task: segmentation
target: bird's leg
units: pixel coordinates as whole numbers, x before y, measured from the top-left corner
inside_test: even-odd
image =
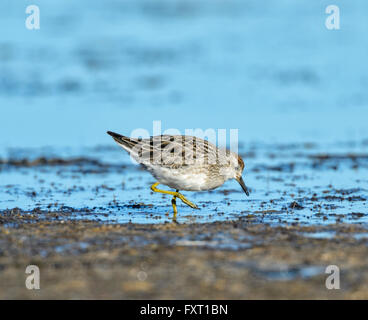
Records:
[[[195,209],[199,209],[198,206],[187,199],[182,194],[178,192],[178,193],[177,197],[183,201],[181,202],[183,202],[187,205]]]
[[[171,202],[172,202],[172,204],[174,212],[174,217],[177,213],[176,198],[177,196],[174,195]]]
[[[191,207],[197,209],[199,209],[195,204],[185,198],[182,194],[178,192],[178,189],[176,192],[164,190],[159,189],[155,188],[159,185],[159,182],[155,182],[151,187],[151,189],[152,191],[166,194],[173,195],[175,198],[175,208],[173,203],[174,212],[175,214],[176,204],[176,196],[186,204]]]
[[[158,189],[156,188],[159,184],[159,182],[154,183],[151,187],[151,190],[155,192],[157,192],[171,195],[176,196],[178,196],[178,192],[169,191],[165,190]]]
[[[172,201],[171,200],[172,204],[174,213],[173,218],[173,222],[178,222],[176,221],[177,213],[176,198],[176,196],[173,196]]]

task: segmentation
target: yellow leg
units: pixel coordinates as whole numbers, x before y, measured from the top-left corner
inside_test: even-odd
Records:
[[[173,196],[172,201],[171,200],[172,204],[174,213],[173,218],[173,222],[176,222],[177,214],[176,198],[176,196]]]
[[[159,182],[155,182],[151,187],[151,189],[152,191],[166,194],[173,195],[175,198],[175,206],[173,202],[172,202],[174,210],[174,213],[177,212],[176,205],[176,197],[178,197],[183,202],[189,206],[196,209],[199,209],[195,204],[185,198],[182,194],[177,191],[175,192],[171,191],[161,190],[156,188],[159,184]],[[174,201],[174,198],[173,199]]]
[[[176,198],[176,196],[173,196],[172,200],[172,204],[174,213],[174,217],[177,213]]]

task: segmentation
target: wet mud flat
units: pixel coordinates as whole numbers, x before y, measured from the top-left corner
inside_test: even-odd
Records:
[[[16,150],[0,161],[0,298],[56,298],[171,299],[269,299],[343,298],[349,299],[368,298],[368,248],[367,203],[368,163],[367,142],[349,143],[321,146],[312,144],[271,146],[259,144],[242,147],[241,151],[246,163],[245,179],[253,191],[247,199],[237,184],[229,182],[217,190],[210,192],[184,194],[202,209],[197,211],[179,204],[178,222],[172,222],[170,198],[151,193],[149,186],[153,181],[150,175],[131,163],[119,149],[104,147],[75,151]],[[25,286],[25,270],[28,265],[38,265],[41,275],[41,290],[28,290]],[[340,271],[340,290],[326,289],[326,267],[336,265]]]
[[[15,227],[4,227],[8,218],[2,217],[0,231],[0,269],[1,299],[16,298],[26,298],[77,299],[81,298],[146,299],[282,299],[329,298],[368,299],[368,231],[360,225],[335,224],[328,227],[322,226],[318,227],[286,226],[273,227],[269,225],[254,223],[245,218],[230,222],[219,222],[196,224],[118,224],[100,223],[88,220],[63,220],[41,221],[18,212],[8,223]],[[39,266],[41,275],[41,290],[28,290],[25,286],[25,267],[30,264]],[[328,290],[325,285],[327,276],[326,267],[332,264],[340,267],[340,290]]]

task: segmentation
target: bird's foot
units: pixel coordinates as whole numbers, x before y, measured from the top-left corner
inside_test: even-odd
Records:
[[[199,209],[199,207],[198,206],[187,199],[182,194],[178,192],[177,195],[178,198],[187,205],[190,206],[190,207],[195,209]]]

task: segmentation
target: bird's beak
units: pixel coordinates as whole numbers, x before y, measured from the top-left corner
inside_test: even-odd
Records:
[[[242,178],[243,177],[240,177],[236,179],[242,188],[244,192],[245,192],[248,197],[249,195],[249,190],[247,186],[245,184]]]

